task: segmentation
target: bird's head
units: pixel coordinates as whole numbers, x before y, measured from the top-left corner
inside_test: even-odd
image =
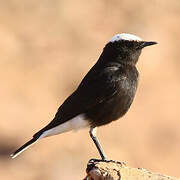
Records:
[[[108,57],[108,60],[111,56],[113,60],[113,56],[116,60],[126,63],[129,63],[136,64],[143,48],[152,45],[157,44],[157,42],[151,41],[144,41],[139,37],[131,34],[123,33],[121,34],[116,34],[107,44],[104,49],[105,54],[110,57]]]

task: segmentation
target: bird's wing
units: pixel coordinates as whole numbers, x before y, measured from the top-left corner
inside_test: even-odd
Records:
[[[64,121],[68,120],[81,113],[83,113],[87,110],[101,102],[105,101],[111,97],[116,93],[117,87],[116,89],[116,84],[117,84],[115,80],[112,80],[112,74],[110,74],[105,71],[102,72],[104,73],[97,74],[97,76],[91,79],[89,78],[84,78],[77,90],[69,97],[66,100],[60,107],[56,115],[57,117],[64,118]]]
[[[39,136],[43,132],[53,128],[75,117],[80,114],[85,113],[87,110],[101,102],[105,101],[110,98],[116,93],[117,87],[117,81],[120,81],[116,78],[113,78],[118,69],[118,68],[107,67],[106,69],[105,69],[101,72],[95,72],[95,73],[91,71],[87,74],[80,84],[76,91],[69,96],[59,108],[56,114],[54,119],[45,127],[33,136]]]

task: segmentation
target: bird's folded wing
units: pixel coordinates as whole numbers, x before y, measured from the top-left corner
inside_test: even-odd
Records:
[[[119,80],[115,79],[113,81],[113,76],[115,72],[114,69],[110,74],[109,70],[108,72],[104,71],[102,73],[98,73],[94,75],[91,79],[91,73],[87,74],[75,92],[69,96],[59,108],[54,118],[48,125],[38,132],[38,134],[61,124],[73,118],[82,113],[84,113],[89,109],[97,104],[107,100],[113,96],[116,93],[117,89],[117,81]]]

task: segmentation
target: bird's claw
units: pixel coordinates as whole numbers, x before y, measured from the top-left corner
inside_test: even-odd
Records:
[[[95,159],[93,158],[89,160],[87,166],[87,171],[88,173],[91,169],[92,171],[92,169],[95,165],[95,164],[99,162],[103,162],[110,163],[110,162],[119,164],[123,165],[127,165],[123,162],[118,161],[114,160],[102,159]]]

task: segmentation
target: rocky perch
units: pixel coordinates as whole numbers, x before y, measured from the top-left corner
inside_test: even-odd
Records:
[[[180,180],[179,178],[176,178],[160,174],[150,172],[142,168],[136,168],[128,167],[125,163],[114,161],[109,161],[105,162],[98,160],[90,160],[88,163],[86,171],[87,172],[87,176],[82,180]]]

